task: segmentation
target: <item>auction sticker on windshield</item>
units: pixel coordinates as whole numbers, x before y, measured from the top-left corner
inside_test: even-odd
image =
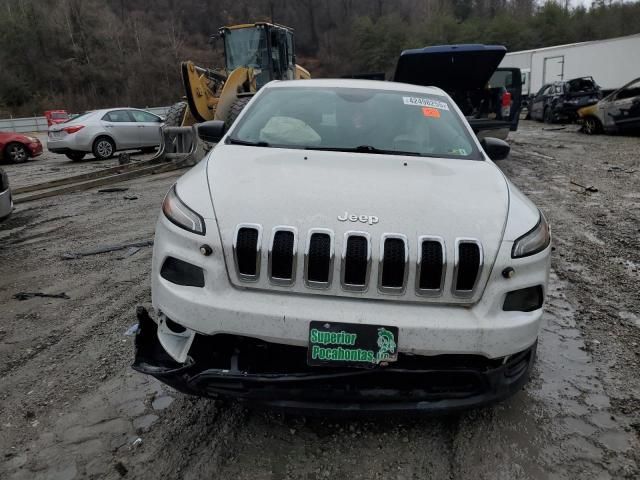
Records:
[[[309,344],[307,358],[308,364],[312,366],[346,366],[366,368],[374,367],[383,363],[396,361],[398,354],[398,328],[389,326],[327,322],[311,321],[309,331]]]
[[[411,97],[403,96],[403,103],[406,105],[411,105],[423,107],[429,107],[448,111],[449,107],[446,102],[428,98],[420,97]]]

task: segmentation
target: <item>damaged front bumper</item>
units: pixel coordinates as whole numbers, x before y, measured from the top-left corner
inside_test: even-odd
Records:
[[[536,345],[516,354],[498,359],[489,359],[476,355],[438,355],[432,357],[400,354],[398,361],[384,368],[366,369],[323,367],[309,367],[306,363],[306,348],[272,343],[235,335],[196,335],[185,362],[179,363],[169,356],[158,340],[158,326],[143,308],[138,307],[139,328],[135,341],[136,350],[133,368],[142,373],[151,375],[182,392],[207,397],[231,397],[268,407],[306,412],[313,411],[332,414],[356,412],[373,413],[409,412],[438,413],[486,405],[506,398],[520,390],[526,382],[535,358]]]

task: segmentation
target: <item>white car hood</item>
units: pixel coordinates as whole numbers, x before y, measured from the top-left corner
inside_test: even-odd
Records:
[[[475,301],[480,296],[502,240],[509,204],[509,193],[505,178],[492,162],[482,161],[352,153],[294,150],[218,144],[210,156],[207,173],[216,217],[231,281],[236,285],[252,288],[281,289],[270,284],[266,276],[266,255],[263,254],[260,281],[250,285],[242,282],[235,275],[232,247],[233,237],[237,224],[254,223],[263,226],[262,253],[268,252],[272,228],[276,226],[290,226],[298,229],[298,275],[294,286],[283,289],[310,293],[301,280],[303,268],[302,260],[307,231],[312,228],[327,228],[335,231],[336,259],[340,258],[344,233],[351,230],[368,232],[372,238],[373,266],[378,265],[380,236],[387,232],[407,235],[409,242],[410,264],[415,264],[418,236],[435,235],[445,238],[448,263],[453,262],[455,239],[460,237],[477,239],[483,244],[485,269],[474,297],[464,302]],[[370,288],[365,294],[344,292],[335,284],[324,294],[380,298],[375,288],[377,271],[374,266],[371,273]],[[337,220],[346,213],[359,215],[376,216],[379,222],[373,224]],[[456,299],[445,296],[438,301],[457,303]]]

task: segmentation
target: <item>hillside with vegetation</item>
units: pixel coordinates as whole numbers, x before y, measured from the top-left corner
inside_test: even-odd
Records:
[[[171,104],[183,94],[179,74],[179,62],[189,58],[206,67],[223,66],[221,44],[209,40],[221,25],[263,20],[271,20],[296,28],[298,63],[308,68],[314,76],[336,76],[366,72],[392,72],[398,55],[405,48],[448,43],[482,43],[503,44],[513,50],[621,36],[640,32],[640,2],[594,1],[591,7],[570,7],[568,2],[537,2],[532,0],[192,0],[0,0],[0,116],[40,114],[46,108],[63,108],[75,112],[87,109],[121,105],[144,107]]]

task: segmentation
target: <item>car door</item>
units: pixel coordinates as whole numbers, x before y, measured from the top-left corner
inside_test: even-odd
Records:
[[[492,87],[500,86],[505,88],[511,95],[511,105],[509,119],[511,131],[516,131],[518,126],[522,100],[522,76],[519,68],[498,68],[491,78],[490,83]]]
[[[640,78],[628,84],[618,91],[614,95],[607,104],[605,123],[610,124],[610,120],[617,129],[621,130],[640,127]]]
[[[162,119],[154,114],[141,110],[130,110],[131,115],[137,123],[138,133],[138,147],[158,146],[161,142],[161,138],[160,127],[162,123]]]
[[[120,150],[130,148],[134,148],[138,142],[138,132],[137,123],[126,108],[107,112],[102,118],[102,122],[106,132],[115,140],[116,148]]]
[[[531,118],[537,120],[542,120],[543,116],[545,97],[546,93],[551,89],[552,85],[544,85],[536,94],[532,100],[530,104],[531,112]]]

